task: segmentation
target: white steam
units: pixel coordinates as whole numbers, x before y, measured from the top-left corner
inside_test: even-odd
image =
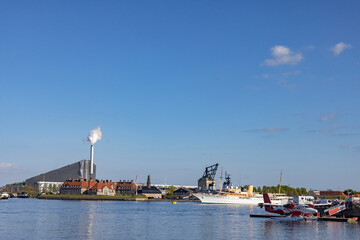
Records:
[[[99,139],[100,141],[102,137],[102,133],[100,129],[100,126],[90,131],[90,133],[86,140],[87,141],[91,143],[92,145],[96,143]]]

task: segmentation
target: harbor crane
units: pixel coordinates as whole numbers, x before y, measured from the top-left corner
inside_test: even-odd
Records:
[[[215,164],[210,166],[209,166],[205,168],[205,171],[202,177],[203,178],[208,178],[213,180],[215,179],[216,171],[217,173],[218,163]]]
[[[203,175],[198,181],[198,186],[199,190],[203,190],[206,191],[210,190],[214,190],[215,184],[215,177],[217,169],[219,164],[217,162],[216,164],[206,167]]]

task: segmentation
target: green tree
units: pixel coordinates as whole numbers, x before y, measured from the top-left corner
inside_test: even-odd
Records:
[[[356,193],[357,192],[351,189],[348,189],[343,192],[344,194],[349,196],[350,195],[355,195]]]
[[[24,192],[28,192],[27,193],[31,191],[30,187],[25,185],[24,188]]]
[[[307,188],[300,188],[300,193],[303,195],[307,195],[308,193],[309,192],[305,189]]]
[[[168,197],[172,197],[173,196],[173,192],[177,189],[176,188],[175,186],[169,186],[167,190],[167,195]]]

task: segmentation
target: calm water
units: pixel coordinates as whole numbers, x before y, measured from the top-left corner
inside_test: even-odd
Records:
[[[249,218],[250,213],[263,213],[263,210],[253,207],[221,205],[204,205],[192,202],[179,202],[175,206],[169,202],[130,202],[108,201],[75,201],[53,200],[21,199],[0,200],[0,239],[204,239],[208,240],[215,239],[360,239],[360,224],[354,224],[331,222],[284,222],[268,219]]]

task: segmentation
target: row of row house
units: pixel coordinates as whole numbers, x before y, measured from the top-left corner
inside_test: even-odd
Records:
[[[114,182],[107,180],[106,181],[102,180],[94,180],[70,179],[65,181],[62,185],[60,189],[60,193],[63,194],[77,195],[81,194],[96,195],[106,195],[110,196],[121,195],[135,195],[137,190],[136,184],[132,181],[126,181]]]
[[[60,190],[60,194],[77,195],[83,194],[94,195],[120,196],[121,195],[137,195],[135,194],[144,195],[150,199],[158,198],[162,198],[163,196],[162,192],[156,187],[151,185],[151,179],[148,175],[147,184],[143,186],[142,185],[138,186],[133,182],[133,180],[114,182],[107,180],[106,181],[102,180],[101,181],[92,179],[88,180],[78,179],[71,179],[67,180],[61,185]],[[189,197],[192,191],[184,188],[180,188],[173,192],[174,198],[180,198]]]

